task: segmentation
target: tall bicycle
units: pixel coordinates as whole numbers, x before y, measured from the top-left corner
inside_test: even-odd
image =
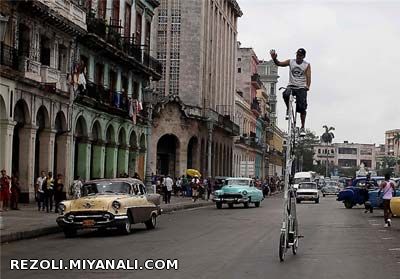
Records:
[[[284,211],[282,225],[280,233],[279,254],[280,261],[284,261],[287,250],[291,248],[294,255],[298,254],[297,253],[299,243],[298,224],[296,210],[296,193],[291,179],[293,176],[292,169],[292,165],[295,159],[295,148],[297,128],[296,127],[296,111],[293,106],[294,97],[291,90],[297,88],[290,87],[286,88],[282,87],[278,90],[286,89],[284,90],[290,90],[290,95],[289,99],[287,121],[288,119],[288,136],[287,141],[285,174],[284,187]]]

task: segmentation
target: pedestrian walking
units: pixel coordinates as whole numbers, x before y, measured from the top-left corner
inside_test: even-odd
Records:
[[[54,186],[54,181],[52,172],[48,172],[46,179],[43,184],[44,198],[44,202],[46,209],[47,214],[53,210],[53,206]]]
[[[168,174],[166,178],[164,179],[165,191],[165,202],[166,204],[170,204],[172,191],[173,191],[173,186],[174,182],[170,175]]]
[[[59,205],[64,198],[63,192],[64,186],[63,182],[63,178],[62,174],[58,174],[55,183],[54,195],[55,207],[55,213],[58,213],[58,209]]]
[[[10,205],[11,209],[15,210],[19,210],[18,203],[19,199],[20,189],[18,173],[15,172],[12,177],[11,180],[11,190]]]
[[[191,182],[192,194],[192,198],[193,202],[196,202],[198,198],[199,195],[200,181],[198,177],[199,176],[194,176]]]
[[[1,202],[0,211],[6,211],[8,210],[10,197],[11,191],[10,182],[11,184],[11,179],[7,174],[5,169],[3,169],[2,171],[1,169],[0,188],[0,200]]]
[[[390,227],[391,225],[391,221],[392,213],[390,207],[390,202],[393,196],[395,196],[396,191],[394,183],[390,181],[390,174],[386,174],[385,177],[385,181],[381,183],[379,193],[378,191],[378,196],[382,196],[384,213],[384,219],[385,223],[384,227]]]
[[[38,210],[39,212],[42,208],[43,212],[45,208],[44,203],[44,195],[43,184],[46,178],[46,175],[44,171],[41,171],[41,176],[38,177],[36,181],[35,188],[35,196],[38,206]]]

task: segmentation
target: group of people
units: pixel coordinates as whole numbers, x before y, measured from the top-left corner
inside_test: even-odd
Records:
[[[58,214],[58,206],[62,200],[66,199],[65,192],[64,193],[63,174],[58,174],[56,178],[53,178],[53,173],[49,172],[41,171],[41,175],[37,178],[35,186],[35,199],[37,202],[38,207],[38,211],[46,211],[48,213],[53,211],[53,204],[54,206],[54,212]]]
[[[183,175],[174,179],[169,175],[165,176],[161,176],[152,174],[152,185],[156,188],[156,192],[157,192],[163,195],[163,199],[166,204],[170,203],[172,194],[173,192],[175,196],[191,197],[194,203],[200,198],[206,199],[208,200],[213,189],[211,182],[211,179],[206,178],[202,179],[197,176],[189,176]]]
[[[20,191],[19,179],[17,174],[15,172],[11,177],[7,175],[7,173],[5,169],[1,169],[0,186],[0,211],[7,211],[8,209],[19,210],[18,203]]]

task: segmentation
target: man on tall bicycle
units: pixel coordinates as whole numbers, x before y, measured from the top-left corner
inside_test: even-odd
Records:
[[[284,100],[287,108],[287,118],[289,113],[288,110],[288,106],[290,94],[290,91],[292,91],[292,95],[297,97],[296,106],[296,112],[300,114],[301,119],[301,123],[300,136],[303,137],[306,135],[305,130],[305,125],[307,105],[307,91],[309,90],[311,82],[311,68],[310,64],[304,60],[306,53],[305,49],[301,48],[297,50],[296,59],[292,59],[286,60],[281,62],[277,60],[277,54],[275,50],[271,50],[270,53],[271,57],[276,65],[283,67],[289,66],[290,69],[289,74],[289,82],[288,87],[292,87],[292,90],[286,90],[283,95]]]

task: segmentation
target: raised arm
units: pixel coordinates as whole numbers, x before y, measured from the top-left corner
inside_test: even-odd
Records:
[[[289,66],[290,62],[290,60],[286,60],[281,62],[277,60],[277,54],[273,48],[270,52],[271,57],[276,65],[279,66],[284,67]]]

